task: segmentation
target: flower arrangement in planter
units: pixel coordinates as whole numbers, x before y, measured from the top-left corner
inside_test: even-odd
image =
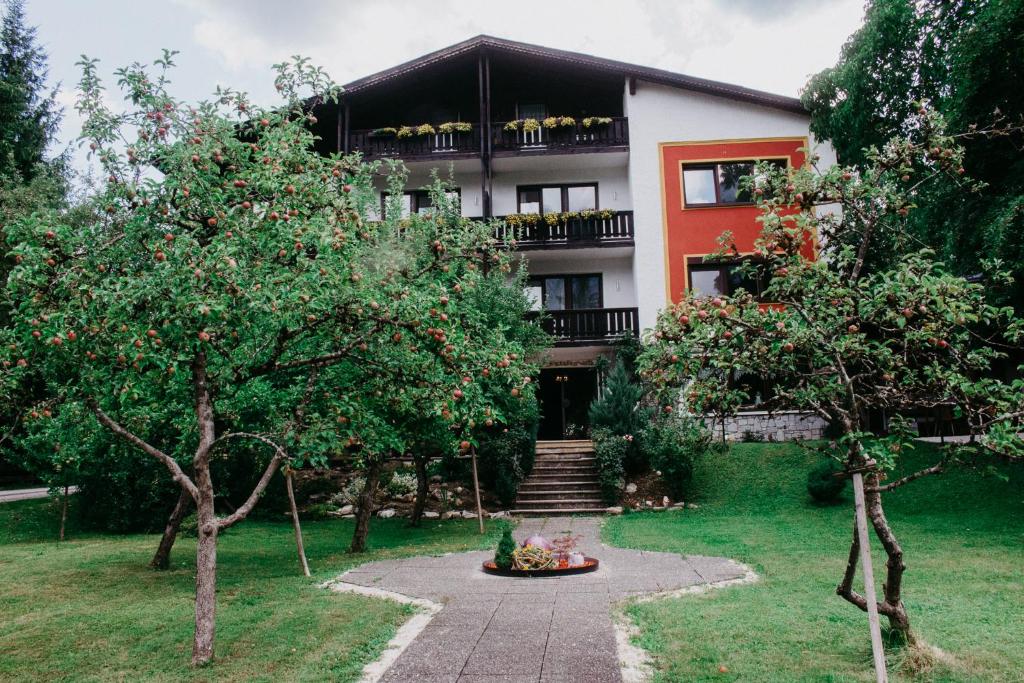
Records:
[[[552,212],[541,215],[536,213],[510,214],[504,217],[506,225],[512,227],[537,226],[542,220],[550,226],[562,224],[575,219],[589,220],[594,219],[608,220],[614,217],[615,211],[607,209],[603,210],[587,209],[587,210],[563,212]]]
[[[545,575],[562,573],[571,574],[596,570],[599,564],[598,560],[586,556],[574,549],[581,536],[567,536],[557,539],[553,543],[538,535],[531,536],[517,548],[509,530],[505,530],[499,543],[493,560],[484,562],[483,567],[486,572],[510,575]]]
[[[447,122],[443,123],[438,126],[438,132],[442,134],[464,133],[472,131],[472,123],[468,122],[463,122]]]
[[[369,133],[369,137],[374,138],[394,138],[399,130],[394,127],[383,127],[381,128],[374,129]]]
[[[415,136],[419,137],[433,135],[437,132],[432,125],[425,123],[414,126],[402,126],[398,128],[396,136],[401,139]]]
[[[551,116],[545,118],[542,123],[545,128],[550,129],[575,127],[576,123],[574,118],[567,116]]]
[[[522,130],[524,132],[531,133],[540,129],[540,122],[534,118],[527,118],[523,119],[518,119],[507,122],[504,126],[503,130],[511,132]]]
[[[552,569],[557,568],[557,561],[552,551],[532,544],[528,544],[515,549],[512,554],[512,568],[524,571],[532,571]]]
[[[603,127],[611,124],[613,120],[611,117],[586,117],[582,119],[582,125],[585,129],[597,127]]]

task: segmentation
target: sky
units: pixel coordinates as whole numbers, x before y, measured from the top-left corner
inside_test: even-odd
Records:
[[[862,22],[864,0],[552,0],[528,3],[489,0],[224,0],[27,0],[28,22],[37,27],[39,41],[49,54],[50,79],[61,86],[57,97],[66,110],[59,145],[73,144],[82,124],[74,109],[81,54],[98,59],[113,104],[120,101],[113,70],[135,62],[151,63],[165,47],[179,51],[172,89],[179,98],[196,101],[209,97],[219,83],[246,91],[259,103],[275,104],[270,65],[298,54],[309,57],[342,84],[481,33],[660,68],[796,97],[810,75],[835,63],[844,41]],[[85,163],[81,149],[74,155],[79,168]]]

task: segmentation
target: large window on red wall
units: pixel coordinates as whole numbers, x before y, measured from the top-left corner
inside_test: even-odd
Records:
[[[685,206],[690,207],[725,205],[740,205],[754,203],[750,192],[741,187],[741,177],[753,175],[756,162],[753,159],[712,163],[688,163],[682,165],[682,177]],[[781,167],[785,167],[787,161],[780,159],[766,160]]]
[[[688,259],[688,286],[691,291],[700,296],[733,295],[742,289],[752,294],[758,299],[762,299],[770,281],[770,274],[762,263],[754,261],[755,269],[751,273],[749,268],[741,268],[742,264],[751,263],[750,259],[725,262],[705,262],[700,257]]]

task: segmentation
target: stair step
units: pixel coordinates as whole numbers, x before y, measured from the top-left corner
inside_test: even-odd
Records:
[[[519,484],[519,490],[528,489],[545,490],[549,490],[560,487],[565,488],[572,488],[573,490],[594,489],[598,487],[597,481],[579,481],[575,480],[571,481],[529,481],[528,479]]]
[[[521,508],[510,510],[510,514],[522,516],[557,516],[580,515],[590,515],[605,514],[606,507],[582,507],[580,508]]]
[[[535,465],[540,464],[554,464],[567,463],[596,464],[596,458],[591,456],[573,455],[563,455],[561,456],[537,456],[534,461]]]
[[[600,490],[559,490],[537,491],[524,491],[520,490],[517,497],[517,502],[525,502],[528,500],[532,502],[537,502],[548,499],[555,500],[571,499],[576,500],[589,500],[600,499]]]
[[[598,474],[584,474],[576,473],[574,474],[534,474],[523,482],[527,484],[543,484],[556,483],[560,484],[572,482],[587,483],[593,484],[598,482]]]

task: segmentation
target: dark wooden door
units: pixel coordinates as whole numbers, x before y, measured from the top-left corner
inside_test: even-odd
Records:
[[[591,402],[596,397],[597,387],[597,376],[595,368],[553,368],[542,370],[540,374],[539,393],[541,412],[541,419],[538,438],[542,440],[558,440],[572,438],[585,438],[589,431],[588,411]]]

